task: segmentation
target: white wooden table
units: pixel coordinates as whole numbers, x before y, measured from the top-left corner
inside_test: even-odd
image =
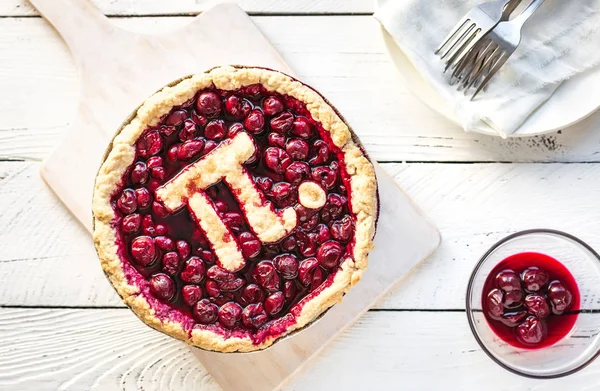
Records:
[[[465,133],[410,95],[386,54],[370,0],[242,0],[238,1],[304,80],[318,88],[343,112],[369,150],[440,228],[444,239],[439,251],[407,278],[404,283],[323,352],[319,358],[289,386],[290,390],[372,389],[451,390],[591,390],[600,388],[600,361],[571,377],[549,381],[534,381],[510,374],[493,363],[480,349],[469,330],[463,306],[468,277],[479,256],[498,239],[517,230],[538,227],[554,228],[573,233],[600,250],[600,113],[572,128],[548,136],[507,140]],[[50,25],[36,14],[25,0],[1,0],[0,5],[0,390],[212,390],[218,388],[185,345],[147,328],[124,307],[102,273],[89,236],[47,188],[38,175],[39,162],[62,136],[75,107],[78,91],[78,77],[67,48]],[[118,25],[141,31],[156,31],[180,26],[207,7],[205,0],[97,0],[93,1]]]

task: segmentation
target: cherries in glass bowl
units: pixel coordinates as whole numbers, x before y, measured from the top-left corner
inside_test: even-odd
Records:
[[[523,376],[535,378],[555,378],[573,373],[587,366],[600,353],[600,303],[596,298],[600,289],[600,256],[588,245],[574,236],[556,230],[539,229],[520,232],[509,236],[492,246],[477,263],[468,284],[466,300],[467,315],[470,327],[476,340],[487,355],[505,369]]]
[[[579,307],[579,291],[572,275],[558,260],[541,253],[523,252],[511,256],[500,262],[487,277],[482,294],[482,308],[491,329],[502,339],[513,346],[532,349],[537,349],[552,345],[568,334],[575,324]]]

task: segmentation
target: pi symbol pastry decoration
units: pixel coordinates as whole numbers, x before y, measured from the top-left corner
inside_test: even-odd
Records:
[[[97,175],[93,199],[94,241],[104,272],[125,303],[149,326],[202,349],[224,352],[245,352],[267,348],[284,336],[313,322],[359,281],[368,264],[368,254],[372,250],[378,211],[377,183],[374,168],[342,118],[324,98],[313,89],[283,73],[261,68],[224,66],[184,78],[160,90],[144,102],[116,134]]]

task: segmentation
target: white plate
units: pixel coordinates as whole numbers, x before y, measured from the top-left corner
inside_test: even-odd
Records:
[[[539,107],[522,125],[514,134],[509,135],[509,137],[531,136],[557,131],[573,125],[589,116],[600,108],[600,67],[578,75],[562,83],[549,100]],[[409,90],[430,107],[452,121],[458,124],[452,108],[422,76],[413,65],[385,29],[381,27],[384,41],[393,62],[400,71]],[[499,136],[490,127],[489,132],[482,131],[481,133]]]

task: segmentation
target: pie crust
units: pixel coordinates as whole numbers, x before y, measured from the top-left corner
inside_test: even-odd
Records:
[[[334,304],[340,302],[344,294],[359,281],[368,264],[368,253],[372,250],[378,212],[377,184],[374,169],[344,121],[323,97],[313,89],[285,74],[264,68],[224,66],[184,78],[154,94],[143,103],[117,133],[109,147],[96,179],[93,199],[94,241],[104,272],[124,302],[147,325],[199,348],[223,352],[247,352],[266,348],[282,337],[311,323]],[[194,327],[194,321],[183,316],[180,310],[149,297],[145,279],[130,264],[122,249],[122,240],[114,222],[117,216],[110,199],[122,186],[125,172],[136,160],[136,142],[144,130],[157,124],[173,108],[193,98],[198,91],[209,88],[228,91],[259,83],[269,91],[290,96],[304,103],[313,119],[321,124],[324,131],[328,132],[332,143],[343,153],[342,159],[349,179],[349,200],[352,216],[356,219],[351,256],[342,261],[330,284],[323,284],[294,305],[286,315],[271,322],[270,330],[257,338],[249,333],[229,333],[209,328]],[[322,205],[324,196],[308,181],[301,188],[300,201],[317,206]],[[288,209],[278,216],[278,229],[288,230],[297,223],[294,209]],[[168,191],[161,187],[155,192],[168,208],[178,207],[176,191]],[[266,230],[261,240],[267,241],[282,234]],[[234,259],[231,265],[233,269],[239,266]]]

